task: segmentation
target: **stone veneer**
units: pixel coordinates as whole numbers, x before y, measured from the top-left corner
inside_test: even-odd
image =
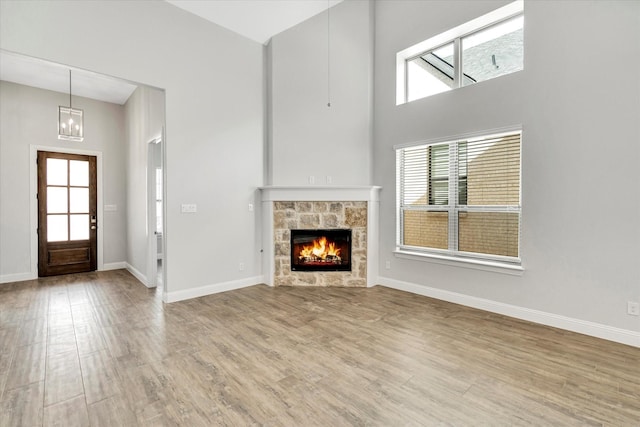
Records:
[[[275,261],[274,286],[367,287],[367,201],[274,201],[273,206],[274,248]],[[352,229],[352,251],[351,255],[352,271],[343,272],[319,272],[291,271],[290,258],[290,229]]]

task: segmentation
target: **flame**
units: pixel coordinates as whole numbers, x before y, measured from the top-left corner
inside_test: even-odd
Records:
[[[300,252],[300,257],[309,258],[313,257],[324,260],[329,256],[339,257],[340,252],[340,248],[337,248],[334,242],[328,242],[327,238],[323,236],[313,241],[313,245],[304,245]]]

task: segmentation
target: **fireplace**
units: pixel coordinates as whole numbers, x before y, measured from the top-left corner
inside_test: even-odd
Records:
[[[350,229],[292,229],[290,246],[291,250],[291,271],[351,271],[351,247],[352,233]]]
[[[377,285],[378,251],[375,246],[378,240],[379,196],[380,187],[361,186],[343,187],[276,187],[271,186],[260,188],[261,193],[263,220],[263,260],[264,282],[271,286],[327,287],[364,287]],[[351,252],[347,252],[351,267],[350,271],[299,271],[297,257],[291,262],[292,230],[331,230],[351,230],[350,240]]]

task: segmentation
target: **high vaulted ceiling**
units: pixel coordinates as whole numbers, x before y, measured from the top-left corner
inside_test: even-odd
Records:
[[[271,37],[308,19],[339,3],[344,0],[165,0],[169,3],[262,44],[267,43]],[[111,103],[124,104],[137,87],[134,83],[92,72],[0,50],[0,79],[20,84],[69,94],[69,70],[72,70],[72,94]]]
[[[267,43],[271,37],[316,15],[339,3],[344,0],[166,0],[167,2],[262,44]]]
[[[6,81],[58,92],[69,94],[69,73],[71,69],[72,91],[73,96],[79,96],[122,105],[137,88],[135,84],[101,74],[75,68],[35,58],[3,51],[0,51],[0,80]]]

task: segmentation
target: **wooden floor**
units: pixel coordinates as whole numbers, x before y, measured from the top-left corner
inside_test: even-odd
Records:
[[[503,426],[640,425],[640,349],[537,325],[381,287],[366,289],[326,288],[273,288],[257,286],[168,305],[162,304],[159,292],[147,289],[124,270],[67,276],[0,285],[0,426],[136,426],[215,426],[219,425],[320,426],[362,425],[379,426]]]

